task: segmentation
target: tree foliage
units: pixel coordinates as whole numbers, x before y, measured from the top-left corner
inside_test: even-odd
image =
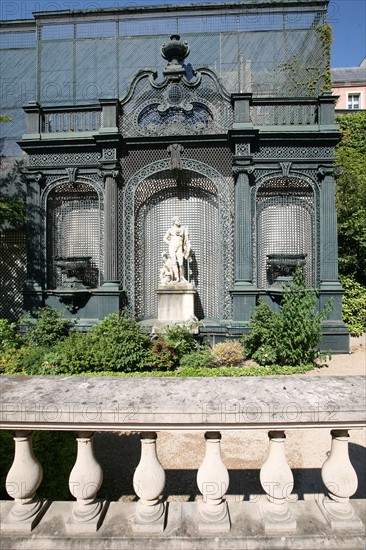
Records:
[[[284,286],[282,299],[279,311],[274,311],[262,299],[254,310],[250,323],[251,333],[242,337],[246,356],[255,360],[261,365],[297,365],[313,363],[320,354],[317,348],[322,334],[322,320],[327,318],[332,308],[332,304],[328,302],[322,311],[318,311],[318,301],[316,291],[306,288],[304,277],[301,268],[297,267],[291,284]]]
[[[342,137],[336,149],[336,164],[340,169],[340,174],[337,178],[337,198],[339,257],[339,266],[341,274],[352,276],[361,284],[366,285],[366,112],[356,112],[344,115],[339,115],[337,119]]]

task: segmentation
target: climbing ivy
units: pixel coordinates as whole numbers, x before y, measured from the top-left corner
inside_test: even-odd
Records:
[[[335,149],[336,164],[340,173],[337,177],[337,189],[336,200],[338,220],[339,264],[340,273],[354,278],[357,282],[366,286],[366,112],[353,112],[348,114],[336,116],[336,121],[339,125],[342,139]]]

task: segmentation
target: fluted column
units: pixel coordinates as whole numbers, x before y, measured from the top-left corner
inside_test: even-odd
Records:
[[[203,496],[203,502],[198,504],[198,510],[199,514],[198,521],[198,526],[200,531],[206,531],[210,532],[215,531],[221,532],[230,530],[230,521],[227,503],[224,498],[229,486],[229,477],[227,469],[222,460],[220,446],[221,436],[220,432],[206,432],[205,436],[206,444],[205,456],[197,474],[197,481],[198,487]]]
[[[93,443],[93,433],[87,432],[79,432],[77,439],[77,458],[69,478],[69,488],[71,493],[77,500],[73,508],[71,516],[66,523],[66,527],[68,531],[77,532],[85,532],[96,531],[99,527],[103,519],[103,515],[104,504],[96,498],[97,493],[103,481],[103,472],[101,467],[94,456]]]
[[[104,223],[104,283],[110,283],[114,284],[118,283],[118,198],[118,188],[117,179],[119,174],[118,170],[114,170],[104,172],[105,184]]]
[[[154,432],[148,432],[140,434],[141,448],[141,459],[135,471],[133,479],[134,489],[140,500],[137,502],[136,509],[132,524],[134,530],[140,532],[160,532],[164,530],[165,516],[165,504],[159,500],[165,485],[165,472],[159,461],[156,450],[156,444],[157,434]]]
[[[323,500],[319,501],[319,505],[323,513],[333,529],[355,529],[362,528],[362,521],[357,517],[349,500],[352,495],[356,492],[358,484],[357,475],[350,461],[348,451],[348,446],[349,434],[347,430],[331,430],[332,441],[330,454],[322,466],[322,479],[328,491],[328,495]]]
[[[292,517],[288,504],[287,499],[293,488],[294,482],[292,472],[287,462],[285,454],[285,441],[286,437],[284,431],[271,431],[268,433],[269,441],[269,449],[267,458],[260,471],[260,481],[268,500],[260,503],[260,509],[265,528],[266,533],[276,533],[285,531],[287,532],[296,530],[296,522]]]
[[[14,505],[11,510],[2,523],[1,528],[5,530],[15,530],[21,532],[29,532],[36,526],[43,514],[47,505],[47,501],[41,501],[36,498],[36,491],[41,483],[43,474],[41,465],[34,455],[32,447],[32,433],[17,431],[14,438],[15,446],[14,460],[6,479],[6,490],[10,497],[14,499]]]

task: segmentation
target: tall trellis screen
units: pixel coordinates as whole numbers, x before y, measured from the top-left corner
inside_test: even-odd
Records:
[[[94,288],[100,285],[102,278],[102,241],[103,237],[102,224],[102,211],[99,197],[97,193],[90,185],[83,183],[72,184],[64,183],[53,188],[50,192],[47,199],[47,220],[46,227],[47,249],[47,284],[48,288],[62,287],[65,276],[55,264],[55,257],[89,257],[87,265],[83,272],[82,277],[84,284]]]
[[[307,286],[312,287],[315,282],[315,237],[316,224],[314,192],[310,184],[297,178],[285,177],[269,180],[259,188],[256,198],[256,246],[257,268],[257,282],[259,288],[268,288],[274,283],[277,276],[286,273],[286,267],[297,262],[303,265],[303,270]]]
[[[223,263],[223,252],[220,242],[219,203],[216,189],[209,179],[191,171],[184,171],[178,179],[173,178],[171,171],[164,171],[146,179],[138,188],[135,197],[135,209],[136,215],[135,230],[136,272],[136,301],[135,306],[137,315],[155,318],[157,313],[157,294],[150,289],[157,289],[159,282],[159,271],[163,264],[161,253],[169,249],[162,239],[172,223],[173,216],[178,215],[189,231],[192,249],[192,256],[186,268],[186,278],[197,286],[198,298],[196,305],[196,313],[199,318],[206,317],[219,318],[219,300],[222,284],[220,271]]]
[[[137,150],[124,160],[126,185],[121,194],[121,203],[124,207],[122,221],[120,225],[121,259],[121,273],[125,273],[123,284],[129,300],[130,311],[141,317],[157,317],[157,299],[154,291],[158,287],[159,271],[163,264],[161,254],[167,247],[163,241],[164,234],[172,224],[172,217],[179,214],[183,224],[188,227],[192,243],[193,258],[186,270],[197,286],[198,294],[196,309],[197,316],[229,319],[231,315],[231,300],[229,291],[233,283],[233,245],[234,241],[233,200],[233,177],[228,175],[231,159],[228,150],[215,148],[206,157],[214,166],[203,163],[198,159],[205,158],[205,148],[187,149],[182,158],[182,170],[177,173],[170,171],[170,161],[165,150],[145,150],[144,161],[153,161],[141,168],[141,155]]]
[[[0,303],[0,318],[6,318],[14,321],[18,320],[21,315],[23,298],[21,293],[26,279],[26,241],[25,232],[20,230],[9,230],[0,231],[0,286],[1,290]]]

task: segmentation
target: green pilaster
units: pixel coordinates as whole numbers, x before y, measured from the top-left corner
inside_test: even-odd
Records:
[[[249,320],[256,301],[256,294],[254,290],[252,278],[253,268],[252,239],[251,189],[251,183],[250,178],[254,168],[250,166],[234,166],[232,171],[236,174],[235,199],[235,282],[231,293],[233,300],[233,317],[235,321],[245,321]]]
[[[27,278],[25,283],[23,292],[24,300],[24,308],[26,312],[43,305],[43,290],[45,282],[44,277],[44,271],[42,263],[41,244],[41,236],[42,232],[41,223],[41,190],[40,185],[43,179],[43,175],[39,173],[24,174],[27,181],[27,196],[26,200],[27,206],[27,229],[26,236],[27,258]]]

